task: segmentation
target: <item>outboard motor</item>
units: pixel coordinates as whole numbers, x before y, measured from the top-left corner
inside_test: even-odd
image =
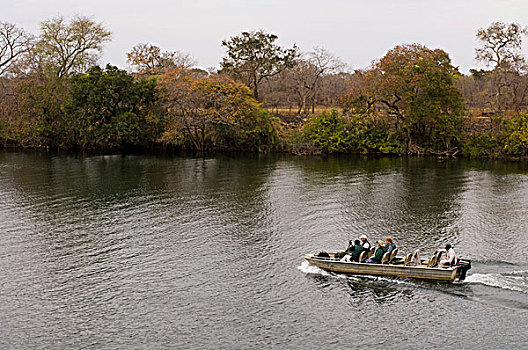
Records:
[[[465,279],[466,278],[466,274],[469,269],[471,269],[471,260],[465,259],[459,259],[456,265],[454,266],[456,267],[458,266],[460,271],[459,276],[459,280],[461,281]]]

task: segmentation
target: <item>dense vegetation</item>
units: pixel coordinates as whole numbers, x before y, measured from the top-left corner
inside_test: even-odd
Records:
[[[521,51],[523,37],[528,31],[517,24],[494,23],[477,31],[478,46],[475,57],[488,65],[488,70],[471,70],[471,75],[463,75],[452,64],[447,52],[417,44],[397,45],[367,68],[349,72],[341,60],[321,47],[305,54],[296,46],[284,48],[276,44],[277,36],[263,31],[244,32],[221,42],[226,51],[218,72],[210,72],[193,67],[192,56],[178,52],[168,52],[150,44],[137,44],[126,54],[133,71],[128,71],[109,65],[103,68],[97,64],[104,45],[112,35],[103,25],[85,17],[76,17],[70,20],[58,17],[41,22],[41,33],[35,36],[12,24],[0,22],[0,143],[5,147],[26,147],[96,152],[161,149],[167,147],[177,149],[269,152],[284,151],[299,153],[359,153],[463,155],[469,157],[528,157],[528,69]],[[475,128],[473,122],[484,117],[484,128]]]

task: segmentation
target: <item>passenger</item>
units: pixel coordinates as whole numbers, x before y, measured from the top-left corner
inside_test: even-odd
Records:
[[[346,250],[342,252],[337,252],[335,255],[336,259],[341,259],[342,261],[348,261],[348,259],[346,260],[344,260],[344,257],[352,252],[354,248],[354,245],[352,240],[349,240],[349,242]]]
[[[351,240],[350,239],[348,246],[346,250],[347,253],[351,253],[354,249],[354,242]]]
[[[382,258],[385,253],[385,243],[381,240],[380,239],[377,243],[377,247],[375,251],[374,256],[370,257],[372,258],[365,261],[368,263],[377,263],[377,264],[381,263]]]
[[[385,252],[389,253],[390,254],[393,250],[397,248],[395,244],[393,242],[391,237],[390,236],[386,238],[385,248]]]
[[[361,244],[363,248],[363,250],[368,252],[371,248],[371,246],[367,239],[367,236],[364,234],[360,236]]]
[[[349,252],[351,262],[352,261],[358,262],[359,261],[359,257],[362,251],[363,251],[363,247],[361,244],[360,240],[358,240],[356,239],[352,248]]]
[[[449,243],[445,245],[445,249],[441,249],[440,252],[444,252],[446,253],[446,257],[445,259],[441,259],[439,263],[439,267],[444,268],[446,268],[452,266],[456,264],[456,255],[454,250],[450,244]]]

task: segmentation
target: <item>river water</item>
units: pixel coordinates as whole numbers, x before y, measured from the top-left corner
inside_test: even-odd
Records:
[[[455,160],[345,157],[301,158],[287,156],[227,155],[205,157],[103,156],[80,157],[29,152],[0,152],[0,349],[227,349],[418,348],[511,349],[528,348],[528,167],[526,163]],[[346,248],[347,241],[365,233],[373,241],[392,234],[402,253],[421,247],[423,257],[450,241],[460,257],[472,259],[473,267],[464,283],[452,284],[392,278],[347,276],[326,273],[303,262],[303,253]]]

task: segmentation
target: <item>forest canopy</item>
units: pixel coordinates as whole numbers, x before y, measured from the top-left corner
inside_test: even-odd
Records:
[[[470,157],[527,157],[528,67],[522,49],[527,30],[522,24],[497,22],[476,30],[475,59],[487,69],[471,69],[469,74],[462,74],[452,63],[449,53],[439,48],[430,48],[418,43],[404,43],[391,48],[381,58],[374,58],[369,68],[351,70],[347,64],[325,48],[319,47],[304,51],[296,45],[284,47],[279,44],[279,35],[262,30],[244,31],[218,43],[225,51],[218,70],[197,68],[191,54],[178,51],[168,51],[150,43],[138,43],[125,53],[131,70],[99,63],[104,47],[112,38],[112,33],[104,24],[83,16],[68,18],[59,16],[41,21],[40,33],[30,33],[15,24],[0,22],[0,141],[3,147],[24,147],[97,152],[136,150],[176,149],[268,152],[283,151],[298,153],[371,153],[464,155]]]

